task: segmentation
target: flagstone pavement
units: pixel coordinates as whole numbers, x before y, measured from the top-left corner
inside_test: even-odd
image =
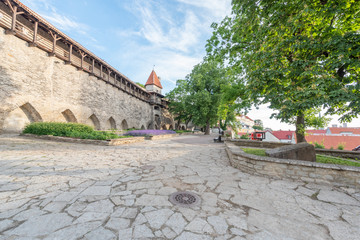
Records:
[[[335,239],[348,240],[360,239],[360,189],[343,188],[292,181],[277,180],[246,174],[230,166],[223,144],[212,143],[212,137],[198,136],[187,136],[112,147],[80,144],[63,143],[23,138],[15,135],[0,135],[0,239],[138,239],[313,239]],[[169,200],[169,195],[177,191],[191,191],[201,196],[201,203],[194,207],[181,207],[173,205]]]

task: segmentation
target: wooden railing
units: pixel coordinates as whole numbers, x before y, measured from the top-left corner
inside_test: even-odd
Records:
[[[54,31],[56,28],[41,18],[26,7],[17,1],[0,0],[0,27],[29,43],[29,45],[35,46],[49,53],[83,71],[87,72],[121,90],[145,102],[149,102],[149,93],[144,89],[133,82],[108,64],[83,47],[60,31]],[[12,9],[4,3],[9,3],[20,8],[23,13],[16,16],[15,29],[12,29],[13,14],[11,13]],[[59,36],[54,49],[54,41],[52,40],[52,35],[50,32]],[[80,52],[85,54],[83,63],[81,66],[81,57]],[[72,47],[71,61],[68,62],[70,53],[70,44]],[[34,40],[34,35],[36,26],[37,28],[37,36]],[[95,61],[95,66],[92,70],[92,62]],[[98,65],[102,66],[103,72],[98,66]],[[38,23],[37,27],[35,24],[36,20]],[[109,78],[109,70],[111,73]],[[65,48],[61,46],[62,44]]]

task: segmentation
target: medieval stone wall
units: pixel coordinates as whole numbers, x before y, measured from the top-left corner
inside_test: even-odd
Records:
[[[28,122],[37,121],[76,122],[89,124],[98,129],[109,129],[113,128],[122,129],[134,127],[147,129],[151,125],[153,112],[150,104],[130,95],[115,87],[83,71],[77,71],[77,67],[66,65],[64,61],[56,57],[49,57],[45,51],[35,47],[29,47],[28,43],[13,35],[5,35],[4,29],[0,27],[0,132],[20,132]]]

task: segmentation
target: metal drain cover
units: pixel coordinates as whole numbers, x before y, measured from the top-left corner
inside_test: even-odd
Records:
[[[195,206],[199,204],[200,204],[201,200],[199,196],[195,194],[190,192],[185,191],[183,192],[176,192],[170,195],[169,201],[178,206],[189,207]]]
[[[155,166],[151,165],[144,165],[140,167],[141,169],[146,170],[151,170],[155,168]]]

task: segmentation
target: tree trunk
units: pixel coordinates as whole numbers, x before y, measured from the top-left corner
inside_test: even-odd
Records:
[[[300,114],[297,116],[296,123],[296,135],[297,143],[306,142],[307,142],[305,138],[305,123],[304,114]]]
[[[208,120],[206,124],[205,135],[210,135],[210,124]]]
[[[175,130],[181,130],[180,124],[180,120],[178,120],[177,129]]]

